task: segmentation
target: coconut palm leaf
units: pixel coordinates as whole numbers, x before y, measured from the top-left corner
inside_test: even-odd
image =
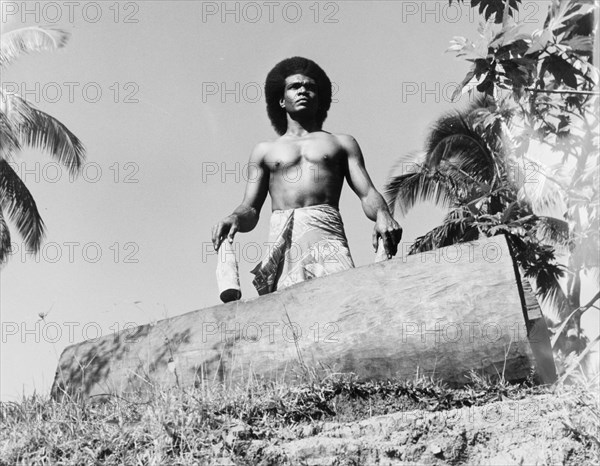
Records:
[[[63,124],[53,117],[35,107],[16,94],[2,94],[5,101],[5,112],[8,119],[13,125],[19,128],[19,139],[22,145],[26,145],[46,151],[53,157],[66,166],[72,174],[76,174],[82,166],[85,156],[85,148],[79,139]]]
[[[543,216],[537,216],[538,220],[535,227],[538,237],[545,242],[564,249],[568,248],[570,242],[568,222],[553,217]]]
[[[11,238],[9,229],[2,212],[2,209],[0,209],[0,264],[4,263],[7,259],[12,247],[11,244]]]
[[[458,110],[454,110],[446,113],[436,120],[432,126],[430,133],[432,136],[436,131],[440,131],[444,132],[447,128],[451,131],[444,134],[452,134],[452,127],[448,128],[448,124],[454,122],[459,125],[462,124],[461,119],[469,120],[469,123],[475,123],[480,120],[481,113],[487,110],[492,110],[496,108],[496,104],[494,100],[482,94],[477,94],[474,99],[470,101],[467,107]],[[434,139],[438,139],[443,138],[443,134],[441,137],[434,137]],[[470,125],[474,127],[476,125]]]
[[[44,234],[44,225],[33,197],[25,185],[6,160],[2,159],[0,162],[0,208],[9,219],[14,222],[26,245],[29,249],[35,251],[39,250]]]
[[[465,188],[468,188],[467,191],[471,191],[475,194],[476,192],[489,194],[493,189],[493,188],[490,182],[486,181],[487,176],[483,176],[472,166],[472,162],[467,155],[467,157],[463,157],[464,153],[457,151],[457,156],[452,158],[452,160],[442,160],[439,165],[438,170],[443,173],[448,174],[456,171],[459,178],[463,178],[463,183],[466,183]]]
[[[424,252],[462,242],[474,240],[479,237],[479,232],[477,228],[474,224],[474,219],[469,210],[463,206],[450,211],[445,217],[442,224],[436,227],[422,236],[417,238],[409,250],[409,254]]]
[[[486,138],[481,131],[475,129],[474,124],[482,119],[482,113],[491,103],[485,99],[478,99],[463,113],[454,112],[444,115],[434,123],[426,139],[424,153],[416,155],[412,154],[400,158],[391,171],[385,190],[385,194],[391,209],[397,206],[403,215],[419,201],[432,201],[441,206],[450,206],[460,201],[467,202],[491,193],[497,188],[495,181],[500,182],[502,170],[500,164],[501,154],[497,155],[490,147],[489,140],[494,148],[500,147],[495,141],[501,138],[493,133]],[[411,167],[418,166],[408,174],[405,169],[407,161]],[[398,166],[404,172],[398,176]],[[414,162],[420,162],[420,167]]]
[[[456,199],[451,189],[448,188],[448,183],[444,183],[442,179],[444,177],[438,172],[429,173],[421,171],[398,176],[388,181],[384,189],[384,195],[389,201],[389,205],[392,212],[398,207],[402,215],[406,215],[418,202],[434,202],[436,205],[448,207],[452,205]]]
[[[35,26],[35,27],[20,28],[1,35],[0,44],[0,67],[4,67],[13,62],[21,55],[34,52],[53,50],[65,46],[70,34],[65,31],[57,29],[48,29]]]
[[[414,173],[420,171],[424,163],[426,156],[425,152],[421,151],[413,151],[398,157],[391,167],[388,173],[388,178],[393,178],[410,173]]]
[[[555,324],[563,321],[567,316],[571,307],[568,297],[563,290],[559,282],[559,277],[547,275],[544,278],[545,282],[543,290],[538,290],[538,296],[545,311],[547,317],[549,317]],[[535,277],[535,282],[538,287],[541,282],[539,275]]]
[[[445,143],[451,138],[464,137],[464,143],[478,146],[480,155],[487,157],[488,162],[493,161],[493,156],[486,144],[484,139],[480,133],[474,130],[473,124],[469,116],[456,112],[445,114],[433,124],[425,142],[425,148],[426,152],[429,156],[428,160],[433,164],[442,159],[446,159],[454,155],[452,150],[448,151]]]
[[[14,153],[20,150],[21,146],[18,136],[18,132],[8,118],[4,112],[0,111],[0,159],[9,160]],[[4,95],[0,95],[1,99]]]
[[[5,92],[0,89],[0,263],[6,260],[10,245],[10,234],[6,220],[12,221],[23,238],[25,246],[30,250],[38,252],[44,235],[44,225],[31,194],[9,163],[15,153],[21,150],[23,146],[30,146],[47,152],[61,163],[67,167],[72,175],[79,172],[85,158],[85,148],[79,139],[61,122],[30,104],[19,95]],[[64,46],[70,34],[62,30],[31,27],[16,30],[3,34],[0,39],[0,68],[4,68],[21,55],[34,52],[53,50]]]
[[[528,173],[523,178],[522,192],[529,201],[535,211],[541,214],[554,207],[558,207],[566,209],[564,199],[568,197],[569,186],[572,182],[573,174],[573,168],[568,166],[563,162],[551,165],[548,165],[538,160],[528,157],[523,156],[524,167]]]
[[[495,159],[484,139],[470,127],[469,123],[460,114],[440,119],[435,125],[426,142],[426,149],[428,156],[425,163],[430,167],[439,167],[443,161],[449,161],[455,166],[468,173],[476,179],[490,183],[498,171],[497,164]]]

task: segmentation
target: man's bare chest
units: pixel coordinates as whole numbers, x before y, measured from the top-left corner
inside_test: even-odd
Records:
[[[328,167],[336,167],[343,163],[345,153],[342,147],[338,144],[332,141],[324,140],[309,140],[305,141],[297,141],[286,143],[275,143],[265,158],[265,162],[271,171],[276,171],[294,166],[313,165]]]

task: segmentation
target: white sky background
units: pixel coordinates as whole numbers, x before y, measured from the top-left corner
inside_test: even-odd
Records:
[[[398,156],[421,148],[429,124],[445,111],[465,104],[466,97],[456,105],[448,101],[454,86],[466,73],[470,64],[444,52],[453,36],[460,35],[475,39],[479,17],[466,5],[448,7],[448,1],[275,2],[271,23],[268,3],[226,3],[230,9],[239,8],[239,23],[233,13],[221,18],[221,2],[180,1],[96,2],[2,2],[2,32],[26,25],[44,25],[67,30],[73,35],[65,48],[57,52],[25,56],[2,73],[3,86],[15,86],[28,100],[60,120],[80,138],[88,148],[85,174],[74,181],[48,155],[26,150],[19,159],[17,169],[36,199],[47,228],[47,238],[38,259],[22,253],[21,237],[12,229],[17,251],[0,275],[0,296],[2,328],[1,399],[12,400],[34,391],[48,392],[60,353],[69,344],[118,330],[128,323],[140,324],[219,304],[215,274],[216,258],[210,245],[210,227],[240,204],[244,190],[243,167],[253,146],[259,141],[276,137],[266,114],[262,88],[267,72],[281,59],[300,54],[321,64],[335,85],[334,101],[324,127],[328,131],[353,134],[361,145],[372,180],[381,191],[390,168]],[[340,207],[356,265],[372,263],[372,223],[364,215],[358,199],[346,185]],[[268,199],[255,231],[237,236],[242,252],[240,270],[244,299],[256,296],[249,271],[259,260],[257,246],[265,247],[270,206]],[[408,242],[437,224],[440,210],[425,208],[401,222]],[[541,27],[548,2],[524,2],[522,15],[534,28]],[[220,9],[216,14],[202,17],[211,8]],[[37,313],[50,311],[43,323]],[[260,6],[262,17],[253,23],[258,11]]]

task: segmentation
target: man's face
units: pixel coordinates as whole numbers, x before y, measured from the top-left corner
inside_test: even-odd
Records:
[[[312,115],[316,114],[318,107],[318,102],[317,85],[315,80],[307,76],[300,74],[297,74],[286,77],[285,84],[284,95],[280,101],[280,105],[285,109],[287,113],[307,112]]]

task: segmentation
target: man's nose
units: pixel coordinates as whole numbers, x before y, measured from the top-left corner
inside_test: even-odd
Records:
[[[309,84],[301,84],[299,88],[299,92],[306,93],[308,93],[310,91],[310,87]]]

